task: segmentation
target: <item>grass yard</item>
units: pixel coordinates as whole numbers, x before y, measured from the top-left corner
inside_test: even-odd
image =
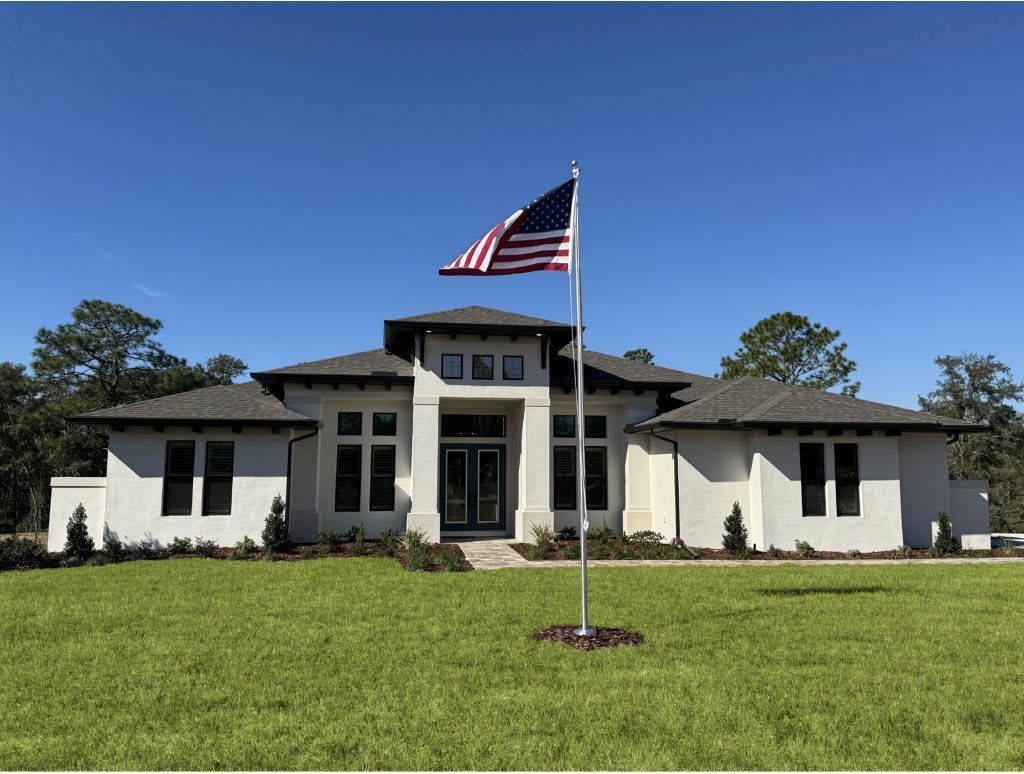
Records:
[[[879,769],[1019,769],[1024,767],[1024,565],[850,566],[591,568],[594,622],[643,632],[642,647],[582,652],[528,638],[538,627],[577,620],[578,572],[552,568],[428,575],[407,573],[387,559],[336,559],[292,563],[232,562],[196,559],[0,574],[0,769]]]

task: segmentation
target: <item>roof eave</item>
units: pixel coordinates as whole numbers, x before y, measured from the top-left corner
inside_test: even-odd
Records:
[[[261,383],[306,382],[321,384],[412,384],[414,380],[413,376],[376,374],[370,375],[286,373],[272,372],[257,372],[249,374],[254,380]]]
[[[320,423],[316,419],[255,419],[251,418],[239,419],[220,418],[144,417],[92,417],[88,415],[77,415],[65,418],[66,423],[93,426],[149,426],[158,425],[162,426],[205,427],[233,427],[286,428],[294,427],[298,428],[315,427]]]
[[[980,425],[971,425],[957,426],[934,423],[860,422],[819,422],[811,421],[769,422],[726,420],[715,422],[692,422],[672,420],[648,421],[626,426],[625,432],[630,434],[662,429],[740,430],[764,430],[768,429],[781,430],[792,429],[851,430],[869,430],[958,434],[988,432],[991,428]]]

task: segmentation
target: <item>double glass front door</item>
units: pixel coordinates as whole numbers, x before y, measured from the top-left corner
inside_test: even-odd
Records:
[[[490,530],[503,531],[505,527],[505,445],[459,444],[445,444],[440,446],[440,501],[441,525],[443,530]]]

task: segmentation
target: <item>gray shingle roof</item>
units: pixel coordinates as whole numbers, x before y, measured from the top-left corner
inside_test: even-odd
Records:
[[[660,384],[675,385],[693,384],[707,378],[692,374],[651,364],[646,364],[587,349],[585,349],[583,358],[584,366],[584,381],[587,386],[598,385]],[[571,385],[573,381],[571,348],[566,346],[553,358],[551,383],[557,385]]]
[[[404,359],[388,352],[384,349],[375,349],[367,351],[301,363],[252,374],[254,378],[281,376],[330,376],[351,377],[392,376],[411,379],[413,375],[413,365]]]
[[[684,405],[637,424],[634,428],[640,430],[663,426],[756,427],[836,426],[885,427],[956,432],[975,432],[983,430],[982,426],[963,421],[809,388],[749,377],[726,381],[703,377],[703,382],[674,393],[673,397],[685,401]]]
[[[261,385],[255,382],[247,382],[238,384],[209,387],[178,394],[98,410],[68,418],[72,422],[82,424],[102,424],[151,420],[188,423],[219,422],[262,423],[286,425],[313,425],[316,421],[290,410],[272,395],[264,394]]]
[[[389,322],[402,323],[417,323],[441,325],[470,325],[548,328],[553,327],[569,327],[567,324],[486,307],[476,305],[400,318]]]

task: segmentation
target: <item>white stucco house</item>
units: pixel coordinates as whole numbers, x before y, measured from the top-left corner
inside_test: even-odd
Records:
[[[98,543],[111,532],[127,544],[147,539],[163,545],[175,536],[201,536],[229,546],[247,535],[258,539],[273,496],[287,497],[289,530],[296,543],[312,542],[320,531],[364,525],[368,536],[419,525],[433,541],[476,534],[527,540],[533,523],[559,528],[578,525],[572,361],[567,349],[573,331],[568,325],[477,306],[384,321],[383,348],[252,373],[249,383],[216,387],[95,411],[68,420],[101,427],[110,435],[106,477],[53,479],[50,550],[61,550],[68,514],[79,501],[87,506],[91,533]],[[939,510],[948,511],[964,543],[987,547],[989,530],[985,483],[948,480],[947,444],[982,427],[943,417],[754,378],[725,381],[589,351],[585,352],[586,484],[592,523],[630,532],[649,529],[697,546],[719,547],[723,520],[734,502],[740,502],[753,544],[789,548],[800,538],[823,550],[876,550],[929,545]]]

